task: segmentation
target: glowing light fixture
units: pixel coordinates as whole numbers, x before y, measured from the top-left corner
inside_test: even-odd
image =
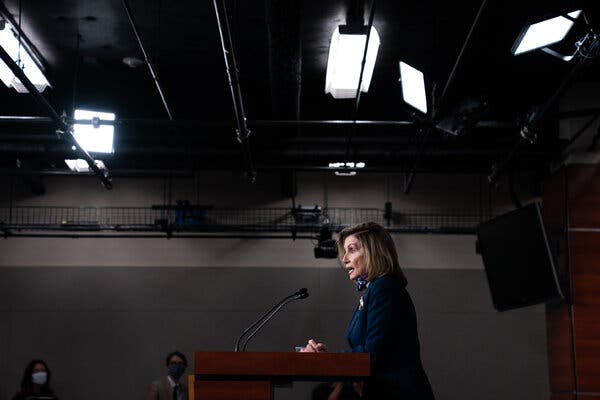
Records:
[[[331,162],[333,163],[329,163],[329,168],[337,169],[342,168],[356,168],[360,169],[365,167],[367,165],[363,162],[356,162],[358,163],[350,162]]]
[[[329,168],[334,170],[334,174],[337,176],[353,176],[357,175],[357,169],[362,169],[366,167],[366,162],[332,162],[328,164]]]
[[[75,109],[74,118],[78,123],[73,124],[73,135],[79,146],[83,149],[90,153],[113,153],[114,126],[115,114],[111,113],[87,110]],[[65,162],[70,169],[75,172],[86,172],[90,171],[90,167],[87,161],[83,159],[65,159]],[[95,160],[94,162],[99,169],[106,169],[102,160]],[[89,121],[89,123],[80,123],[85,120]],[[72,150],[76,150],[74,145]]]
[[[362,62],[367,35],[365,28],[365,33],[345,33],[348,31],[342,26],[336,28],[331,38],[327,68],[326,77],[325,93],[330,93],[335,99],[350,98],[355,98],[359,82]],[[363,92],[368,92],[380,43],[380,39],[376,29],[372,27],[370,33],[368,46],[362,82],[360,90]]]
[[[80,146],[85,150],[91,153],[114,153],[113,147],[115,114],[111,113],[87,110],[76,109],[74,115],[75,120],[90,120],[88,124],[75,123],[73,126],[73,135]],[[112,123],[106,123],[112,121]]]
[[[35,60],[28,48],[23,41],[19,42],[19,37],[15,31],[5,19],[3,28],[0,31],[0,45],[12,59],[23,71],[26,76],[34,85],[39,92],[44,91],[46,87],[51,86],[40,68],[41,63]],[[18,93],[28,93],[28,91],[22,83],[13,73],[4,61],[0,60],[0,80],[8,87],[13,87]]]
[[[559,42],[564,39],[581,13],[581,10],[577,10],[564,15],[562,15],[533,24],[530,24],[525,27],[517,39],[511,51],[513,55],[521,54],[530,51],[548,46]]]
[[[356,176],[357,174],[357,172],[353,170],[349,170],[351,171],[336,171],[333,173],[337,176]]]
[[[399,62],[400,73],[400,79],[402,87],[402,93],[404,101],[413,107],[426,114],[427,112],[427,101],[424,76],[422,72],[407,64],[401,61]]]
[[[86,160],[82,159],[64,159],[65,162],[71,171],[76,172],[90,172],[90,167]],[[99,169],[106,169],[105,164],[100,160],[94,160],[94,162]]]

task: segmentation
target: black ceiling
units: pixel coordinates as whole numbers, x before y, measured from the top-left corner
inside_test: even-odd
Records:
[[[438,0],[368,1],[363,5],[366,24],[373,8],[373,22],[382,40],[369,92],[361,96],[355,112],[356,100],[337,100],[324,93],[325,73],[330,36],[335,26],[345,23],[349,5],[361,4],[355,1],[243,0],[216,1],[219,7],[225,5],[237,67],[245,114],[251,134],[243,147],[236,138],[233,105],[213,1],[111,0],[6,0],[4,6],[44,58],[51,87],[42,94],[57,113],[72,116],[73,105],[114,111],[119,121],[114,155],[101,157],[111,172],[140,174],[170,171],[186,172],[222,168],[243,170],[251,164],[256,171],[271,169],[323,169],[332,161],[366,161],[368,171],[437,171],[490,172],[493,164],[503,164],[519,138],[519,126],[534,107],[550,106],[540,120],[537,142],[522,147],[513,164],[520,168],[541,169],[559,154],[564,143],[558,140],[556,102],[547,103],[566,78],[598,80],[600,75],[592,59],[574,76],[574,63],[566,63],[539,51],[513,57],[509,51],[526,20],[582,7],[594,30],[600,21],[600,8],[597,1],[494,1],[466,0],[455,2]],[[66,169],[61,160],[70,153],[70,144],[56,139],[54,122],[17,122],[7,117],[0,125],[0,167],[9,172],[24,167],[57,173]],[[472,122],[480,123],[456,136],[431,127],[431,118],[418,116],[402,102],[397,61],[403,60],[425,72],[428,88],[440,105],[436,120],[454,116],[465,100],[487,104]],[[49,116],[28,94],[20,94],[1,85],[0,90],[1,116]],[[163,102],[147,65],[131,68],[123,63],[123,57],[144,58],[134,27],[159,78],[164,97]],[[366,121],[358,125],[343,122],[355,120]]]

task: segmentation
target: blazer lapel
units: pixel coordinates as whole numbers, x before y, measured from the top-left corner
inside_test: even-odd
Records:
[[[161,399],[173,400],[172,399],[172,390],[171,385],[168,379],[168,378],[165,377],[161,382],[162,382],[161,392]]]

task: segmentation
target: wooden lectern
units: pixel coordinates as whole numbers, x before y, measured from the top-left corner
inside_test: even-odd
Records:
[[[195,352],[194,376],[190,376],[190,400],[271,400],[273,385],[287,383],[294,381],[329,381],[367,378],[370,374],[370,359],[368,353],[313,353],[291,352]]]

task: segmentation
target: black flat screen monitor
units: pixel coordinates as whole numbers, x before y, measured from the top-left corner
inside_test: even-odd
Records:
[[[563,298],[547,239],[539,203],[535,202],[490,220],[479,225],[477,234],[479,247],[481,253],[494,306],[499,311],[503,311]]]

